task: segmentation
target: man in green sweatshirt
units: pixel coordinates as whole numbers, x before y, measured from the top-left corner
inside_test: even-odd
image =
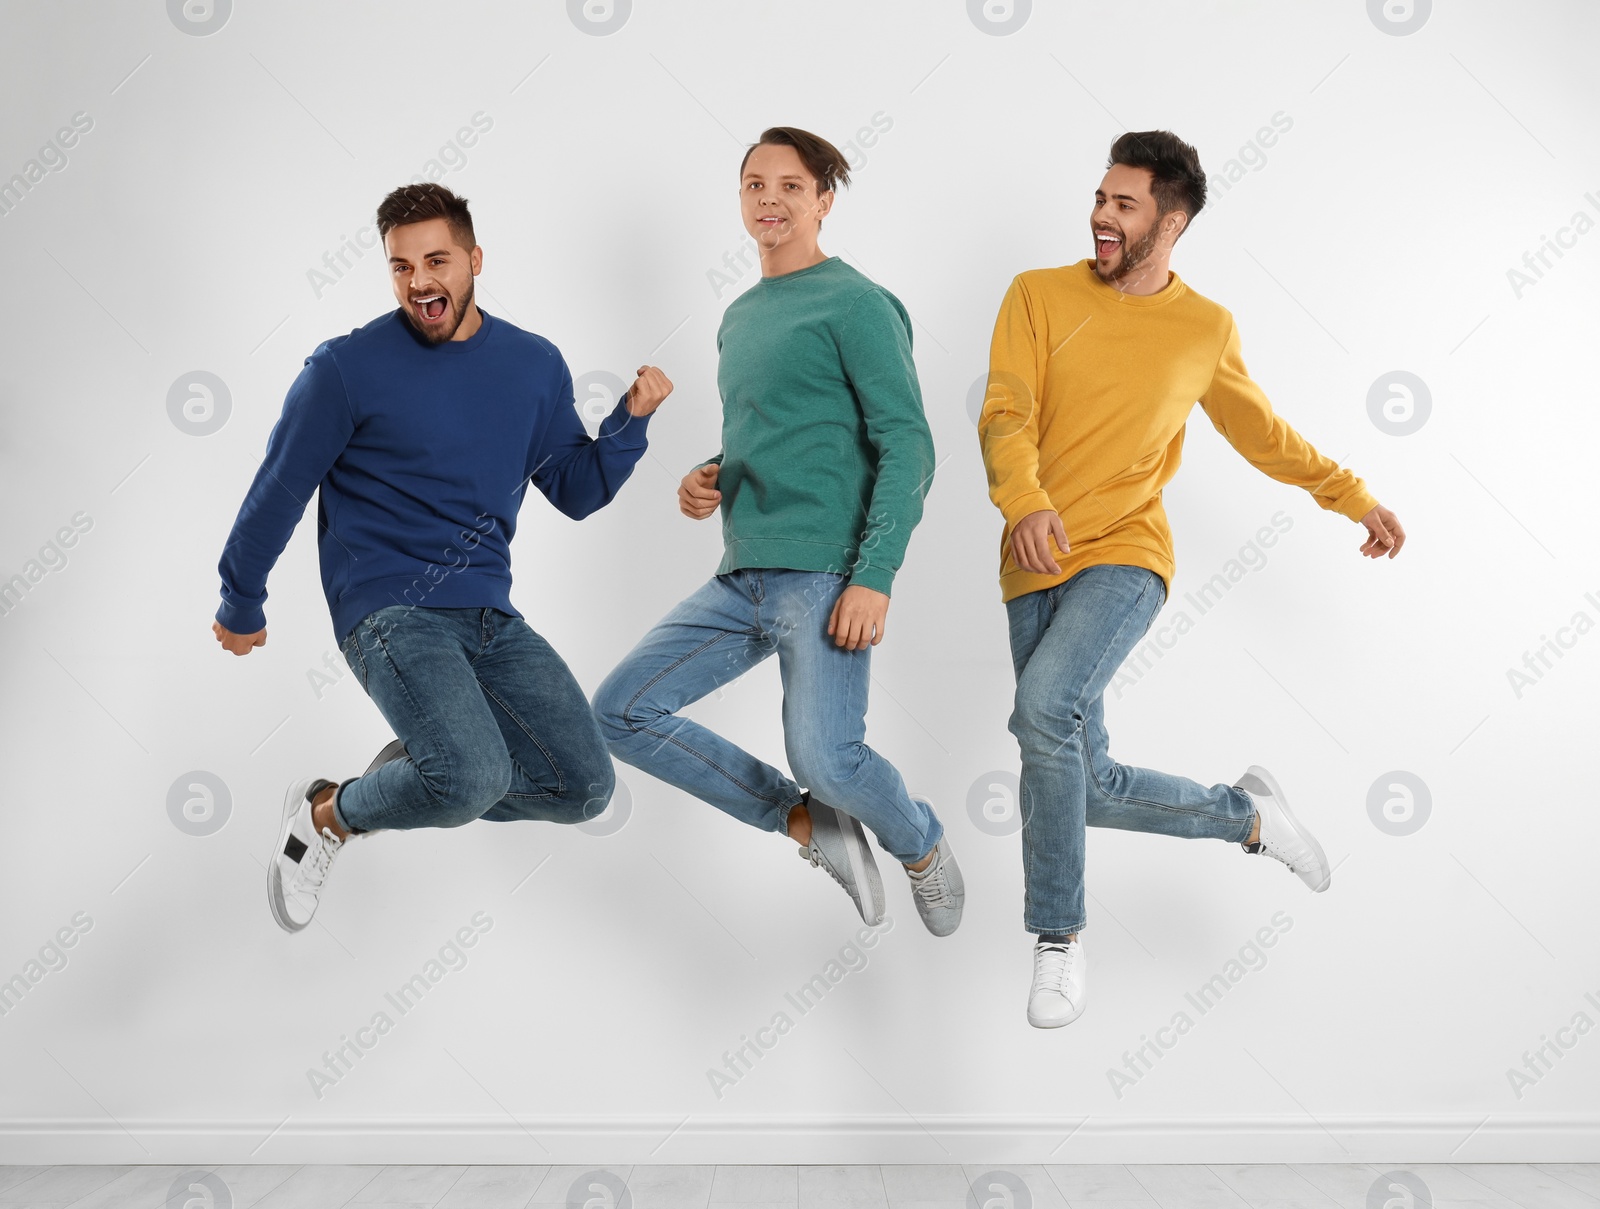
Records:
[[[884,917],[884,889],[861,824],[905,867],[920,916],[934,935],[948,935],[959,924],[964,897],[962,878],[932,804],[910,795],[897,769],[864,742],[871,648],[883,639],[891,589],[934,471],[933,449],[912,356],[910,321],[899,299],[817,245],[822,220],[832,207],[835,184],[849,184],[848,164],[834,145],[801,129],[774,126],[747,151],[740,168],[742,221],[759,248],[763,276],[727,308],[718,335],[718,384],[723,404],[723,451],[685,476],[678,492],[681,512],[698,520],[721,508],[725,553],[714,577],[652,628],[601,685],[594,698],[594,711],[612,754],[760,829],[784,833],[800,844],[800,855],[839,881],[868,925]],[[678,712],[775,653],[779,656],[789,777]]]

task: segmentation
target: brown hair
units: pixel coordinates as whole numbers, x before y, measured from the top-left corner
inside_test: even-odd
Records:
[[[1158,208],[1157,219],[1174,210],[1182,210],[1187,216],[1185,232],[1203,208],[1206,200],[1207,184],[1196,149],[1167,130],[1123,133],[1111,146],[1107,168],[1118,164],[1152,171],[1151,191]]]
[[[380,238],[386,237],[392,228],[437,218],[445,218],[456,244],[469,251],[476,246],[473,224],[466,200],[438,183],[425,182],[402,186],[391,191],[378,206],[376,218]]]
[[[750,153],[759,145],[777,145],[794,147],[807,171],[816,179],[819,192],[832,191],[836,185],[848,185],[850,179],[849,166],[844,156],[833,144],[817,135],[795,127],[772,127],[762,132],[757,142],[748,148],[741,162],[739,173],[741,181]]]

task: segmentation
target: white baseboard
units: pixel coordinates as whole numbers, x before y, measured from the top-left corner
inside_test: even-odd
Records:
[[[632,1117],[536,1119],[476,1118],[319,1121],[35,1119],[0,1119],[0,1164],[150,1163],[204,1166],[274,1163],[579,1164],[792,1163],[807,1164],[958,1163],[991,1165],[1053,1163],[1345,1163],[1600,1162],[1600,1114],[1501,1117],[1279,1117],[1208,1119],[937,1117]]]

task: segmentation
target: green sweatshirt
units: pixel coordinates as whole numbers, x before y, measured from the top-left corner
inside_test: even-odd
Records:
[[[744,568],[782,568],[846,573],[850,582],[889,594],[934,472],[933,446],[913,361],[909,317],[898,299],[836,256],[778,277],[763,277],[726,309],[718,334],[718,383],[723,405],[723,451],[703,464],[718,463],[725,550],[717,575]]]

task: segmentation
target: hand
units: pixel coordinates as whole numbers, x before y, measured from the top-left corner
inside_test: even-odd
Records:
[[[1016,563],[1021,569],[1039,574],[1056,575],[1063,570],[1050,550],[1049,542],[1052,537],[1063,555],[1069,550],[1068,539],[1059,514],[1053,510],[1045,509],[1028,514],[1014,527],[1010,538],[1011,552]]]
[[[696,468],[683,478],[678,492],[680,507],[683,514],[694,519],[705,519],[720,505],[721,493],[715,488],[721,465],[712,463]]]
[[[240,635],[227,630],[219,622],[213,621],[213,633],[225,650],[237,656],[247,655],[255,647],[263,646],[266,641],[266,630],[262,629],[256,633],[248,635]]]
[[[845,588],[836,601],[830,617],[827,631],[834,639],[836,646],[850,650],[858,650],[880,643],[884,636],[886,614],[890,599],[888,595],[860,585],[850,585]]]
[[[672,383],[661,370],[653,366],[641,366],[637,372],[636,380],[627,391],[627,409],[632,416],[649,416],[673,390]]]
[[[1359,549],[1362,554],[1371,558],[1380,558],[1386,554],[1391,559],[1399,553],[1405,541],[1405,534],[1395,513],[1379,504],[1364,516],[1361,521],[1368,531],[1368,538]]]

